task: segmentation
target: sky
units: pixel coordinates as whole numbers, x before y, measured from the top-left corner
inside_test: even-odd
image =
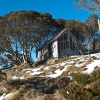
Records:
[[[43,13],[46,12],[46,13],[50,13],[54,19],[56,19],[61,18],[66,20],[70,20],[74,19],[75,20],[79,20],[83,22],[84,22],[89,15],[93,14],[94,13],[84,10],[80,10],[74,7],[73,4],[74,0],[0,0],[0,16],[5,16],[3,15],[7,14],[12,11],[26,10],[27,11],[32,10]],[[34,60],[36,60],[35,54],[34,56]]]
[[[9,13],[9,12],[14,11],[25,10],[29,11],[30,10],[34,10],[38,12],[44,13],[45,12],[50,13],[54,19],[61,18],[68,20],[75,19],[75,20],[79,20],[83,22],[85,21],[87,17],[91,14],[94,14],[91,12],[89,12],[85,10],[80,10],[74,7],[73,4],[74,0],[0,0],[0,16],[2,16]]]

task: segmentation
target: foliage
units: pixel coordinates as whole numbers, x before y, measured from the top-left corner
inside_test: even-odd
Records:
[[[98,58],[95,56],[90,57],[94,60],[96,60]]]
[[[85,23],[81,22],[78,20],[64,20],[60,18],[61,19],[57,19],[55,20],[62,29],[64,28],[68,28],[72,34],[76,37],[77,41],[82,42],[84,41],[84,38],[86,38],[88,34],[92,32],[91,27]]]
[[[77,8],[81,9],[85,9],[93,12],[100,12],[100,1],[98,0],[74,0],[74,4]]]
[[[0,82],[4,80],[7,80],[7,76],[6,73],[5,73],[0,70]]]
[[[90,32],[91,34],[86,36],[88,36],[88,41],[89,43],[92,39],[92,50],[94,51],[96,48],[97,42],[96,44],[97,41],[96,40],[98,33],[98,16],[94,14],[92,15],[91,15],[87,18],[85,22],[88,27],[90,27]],[[98,0],[74,0],[74,3],[73,3],[75,7],[80,8],[78,9],[83,9],[88,10],[94,12],[100,12],[100,1]],[[86,33],[87,35],[87,32]]]
[[[65,87],[65,85],[60,87],[59,89],[62,95],[63,94],[67,99],[72,100],[99,100],[100,98],[100,68],[96,68],[91,74],[91,75],[86,74],[82,73],[74,73],[72,74],[74,82],[68,83]],[[90,86],[89,88],[85,88],[85,86],[83,86],[88,84]],[[93,83],[90,83],[91,82]]]
[[[45,99],[43,100],[54,100],[53,96],[51,95],[46,95]]]
[[[10,98],[10,100],[18,100],[22,97],[20,96],[23,96],[23,93],[25,93],[27,89],[27,86],[23,85],[22,85],[18,91],[14,93],[13,97]]]
[[[67,28],[71,31],[71,32],[76,38],[78,42],[83,42],[84,40],[85,39],[97,29],[97,20],[98,16],[94,15],[90,15],[86,20],[86,23],[81,22],[77,20],[66,20],[59,18],[61,19],[53,19],[51,14],[45,13],[41,13],[34,11],[30,10],[30,11],[21,10],[23,11],[17,11],[11,12],[3,16],[0,16],[0,66],[7,67],[17,65],[19,65],[23,63],[30,63],[33,61],[32,56],[34,49],[39,50],[39,49],[45,42],[49,40],[61,31],[62,29]],[[96,41],[94,41],[93,44],[94,45]]]
[[[98,29],[98,16],[95,14],[91,14],[93,15],[89,15],[87,19],[85,21],[86,24],[90,26],[91,26],[92,30],[95,31]]]
[[[10,80],[12,81],[8,81],[8,83],[11,87],[12,86],[13,89],[17,89],[18,90],[21,86],[25,84],[25,82],[21,80]]]
[[[6,67],[11,66],[18,65],[24,63],[30,63],[32,59],[32,53],[34,49],[34,48],[38,48],[42,45],[49,39],[55,34],[53,33],[57,33],[59,29],[56,27],[57,25],[55,21],[56,20],[53,20],[51,15],[47,13],[41,13],[30,10],[31,11],[26,11],[22,10],[24,11],[19,11],[11,12],[7,14],[0,18],[0,65],[1,63],[3,67],[6,66]]]
[[[61,94],[62,94],[69,100],[99,100],[98,97],[95,96],[90,92],[84,89],[84,86],[82,84],[70,83],[65,87],[61,88],[60,89]]]
[[[99,45],[100,41],[100,35],[98,39],[96,39],[96,48],[95,52],[100,52],[100,43]]]
[[[100,79],[100,68],[97,68],[91,73],[89,81],[90,80],[92,82],[96,81],[96,80]]]
[[[58,23],[58,27],[60,27],[62,29],[66,28],[65,27],[66,20],[59,18],[60,19],[56,19],[54,20]]]
[[[98,84],[98,86],[95,84],[95,87],[92,88],[92,90],[85,89],[84,86],[85,85],[74,83],[76,82],[72,82],[70,83],[66,86],[62,87],[59,89],[61,94],[67,99],[70,100],[99,100],[100,98],[98,91],[98,89],[96,90],[97,87],[99,87],[100,87]]]
[[[73,80],[76,81],[81,84],[81,82],[84,86],[85,85],[89,83],[89,77],[91,77],[87,74],[81,73],[73,73],[72,76],[73,76]]]
[[[99,95],[100,97],[100,79],[99,79],[96,81],[95,82],[92,87],[92,91],[95,95]]]
[[[83,23],[79,21],[75,20],[66,20],[65,27],[66,29],[67,27],[76,38],[78,40],[76,41],[83,42],[84,38],[84,33],[87,29],[88,32],[88,30],[87,26]]]
[[[97,30],[98,32],[98,16],[94,14],[91,15],[89,15],[85,22],[88,27],[90,27],[90,33],[92,34],[87,35],[88,37],[89,43],[92,39],[92,43],[91,41],[92,45],[91,46],[93,47],[89,47],[93,50],[95,50],[96,44],[97,32],[98,34]]]

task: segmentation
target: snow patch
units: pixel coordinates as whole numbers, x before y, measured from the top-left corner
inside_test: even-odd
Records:
[[[0,100],[3,100],[5,98],[6,94],[7,93],[3,93],[3,94],[4,95],[0,96]]]
[[[51,74],[46,77],[55,78],[56,78],[62,74],[66,69],[67,66],[64,66],[66,67],[62,70],[55,70],[55,74]]]
[[[25,79],[24,76],[19,77],[15,76],[13,76],[12,79],[14,80],[18,80],[18,79],[22,80]]]
[[[29,74],[31,75],[31,76],[40,74],[41,73],[43,72],[33,72]]]
[[[37,71],[41,69],[42,68],[33,68],[35,69],[31,68],[29,69],[28,67],[27,69],[23,69],[24,72],[24,70],[27,71]]]
[[[81,67],[86,63],[77,64],[79,63],[75,64],[75,67]]]
[[[87,68],[86,72],[85,70],[84,73],[88,73],[89,74],[93,72],[95,67],[97,66],[100,67],[100,60],[93,60],[95,61],[90,64],[88,64],[86,68]]]

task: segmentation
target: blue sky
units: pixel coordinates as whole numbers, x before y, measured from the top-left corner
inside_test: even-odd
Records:
[[[69,20],[70,19],[80,20],[81,21],[85,21],[86,18],[91,14],[93,14],[89,12],[84,10],[80,10],[74,7],[73,6],[73,1],[75,0],[0,0],[0,16],[4,16],[2,15],[9,13],[11,11],[26,10],[34,10],[38,12],[43,12],[41,13],[45,12],[50,13],[53,17],[54,18],[61,18]]]
[[[79,20],[83,22],[85,21],[87,17],[91,14],[94,14],[91,12],[89,12],[85,10],[80,10],[74,7],[73,6],[73,1],[75,0],[0,0],[0,16],[2,16],[10,12],[11,11],[28,10],[26,11],[31,10],[35,10],[35,11],[43,13],[46,12],[51,14],[53,18],[58,19],[56,18],[60,18],[68,20],[72,19]],[[34,56],[34,60],[36,60],[35,54],[32,56]]]

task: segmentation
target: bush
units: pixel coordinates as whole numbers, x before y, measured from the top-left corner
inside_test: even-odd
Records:
[[[96,80],[100,79],[100,68],[96,68],[91,74],[89,81],[90,80],[92,82],[96,81]]]
[[[12,86],[13,89],[17,89],[18,90],[21,86],[25,84],[25,81],[19,80],[12,80],[8,81],[8,83],[11,87]]]
[[[94,83],[92,87],[92,91],[95,95],[99,95],[100,97],[100,79],[98,80]]]
[[[69,84],[67,84],[69,85],[61,89],[60,90],[61,94],[66,98],[69,100],[100,100],[98,99],[92,99],[95,98],[92,93],[87,91],[88,90],[85,90],[83,85],[81,84],[75,84],[74,82]]]
[[[94,59],[92,60],[96,60],[98,58],[95,56],[90,57]]]
[[[77,83],[81,83],[85,85],[89,83],[89,79],[90,75],[89,74],[79,73],[73,73],[72,76],[73,76],[73,80],[79,82]]]
[[[7,80],[7,76],[6,73],[5,73],[0,70],[0,82],[4,80]]]
[[[81,84],[75,84],[74,82],[69,84],[65,87],[61,88],[60,87],[60,92],[66,99],[71,100],[100,100],[99,97],[100,96],[94,96],[92,93],[92,92],[85,90],[83,85]]]

